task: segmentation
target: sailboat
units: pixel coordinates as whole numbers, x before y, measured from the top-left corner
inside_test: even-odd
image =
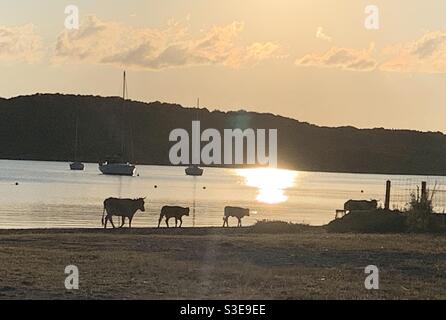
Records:
[[[204,169],[200,168],[198,165],[194,164],[195,165],[191,165],[185,169],[185,171],[186,175],[191,176],[202,176],[204,172]],[[198,112],[200,105],[200,99],[198,99],[197,102],[197,113],[196,113],[198,116]]]
[[[124,129],[122,129],[122,138],[121,153],[121,157],[120,161],[112,160],[106,161],[99,164],[99,170],[105,175],[131,176],[135,175],[136,166],[128,162],[124,161]],[[126,73],[124,70],[123,79],[123,104],[125,104],[126,98],[127,88],[126,77]]]
[[[76,118],[76,126],[75,135],[74,158],[74,162],[70,164],[70,169],[74,171],[83,171],[85,166],[84,165],[82,162],[78,161],[78,159],[77,155],[79,142],[78,139],[78,131],[79,117],[77,113]]]
[[[201,168],[197,165],[191,165],[185,169],[186,175],[191,176],[202,176],[204,172],[204,169]]]

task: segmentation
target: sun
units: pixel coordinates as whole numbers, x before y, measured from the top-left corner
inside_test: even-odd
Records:
[[[285,194],[285,190],[295,185],[295,183],[298,172],[293,171],[269,168],[259,168],[257,169],[240,169],[236,170],[238,175],[244,177],[247,185],[258,189],[257,201],[268,204],[277,204],[285,202],[289,199]]]

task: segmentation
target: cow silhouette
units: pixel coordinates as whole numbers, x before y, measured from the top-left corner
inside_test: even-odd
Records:
[[[107,223],[109,220],[113,228],[115,228],[112,218],[113,216],[117,216],[122,218],[122,222],[119,228],[123,227],[125,222],[125,218],[129,218],[129,228],[131,228],[131,224],[134,216],[138,210],[145,211],[145,198],[133,199],[127,199],[109,198],[104,201],[103,206],[102,224],[106,230],[107,226]]]
[[[229,227],[229,222],[228,224],[229,217],[235,217],[238,219],[238,223],[237,227],[242,227],[242,218],[249,215],[250,210],[244,208],[228,206],[224,208],[223,227]]]
[[[175,218],[175,227],[177,227],[181,228],[182,226],[182,217],[185,216],[189,216],[190,209],[188,208],[181,207],[177,206],[164,206],[161,211],[158,226],[159,229],[162,219],[165,218],[166,224],[169,229],[169,221],[171,218]],[[179,227],[178,225],[178,221],[180,222]]]
[[[365,200],[349,200],[344,204],[344,208],[345,212],[358,211],[374,210],[377,209],[378,204],[377,200],[369,200],[371,201]]]

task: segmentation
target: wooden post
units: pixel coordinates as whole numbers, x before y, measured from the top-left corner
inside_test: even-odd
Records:
[[[427,195],[427,185],[426,181],[424,181],[422,182],[421,193],[421,197],[422,201],[426,201],[428,196]]]
[[[391,182],[389,179],[386,183],[386,187],[385,204],[385,210],[389,210],[390,208],[390,198],[391,186]]]

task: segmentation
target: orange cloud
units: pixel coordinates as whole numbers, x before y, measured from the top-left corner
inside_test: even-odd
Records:
[[[41,38],[35,33],[34,26],[28,23],[27,25],[11,27],[4,26],[0,26],[0,60],[7,61],[19,61],[31,63],[37,61],[42,55]]]
[[[310,66],[315,67],[336,68],[353,71],[370,71],[375,70],[378,64],[376,60],[372,56],[374,46],[372,43],[369,49],[357,49],[333,47],[323,54],[308,54],[301,58],[296,60],[295,63],[298,66]]]
[[[406,43],[402,43],[386,48],[383,52],[388,54],[389,57],[381,64],[380,69],[384,71],[399,72],[441,73],[446,73],[446,32],[442,31],[427,32],[417,40]]]
[[[316,38],[326,41],[331,42],[332,40],[332,38],[326,34],[325,33],[322,27],[318,27],[316,33]]]
[[[65,31],[59,35],[56,45],[55,54],[56,61],[61,62],[73,61],[110,64],[145,69],[159,70],[168,68],[207,65],[222,65],[232,67],[237,67],[255,64],[267,59],[273,58],[280,46],[270,42],[264,43],[256,43],[246,46],[237,45],[236,41],[245,26],[242,22],[234,22],[225,26],[216,26],[196,36],[190,33],[187,26],[180,22],[170,21],[166,29],[136,28],[113,22],[105,22],[94,16],[88,16],[79,30]]]

